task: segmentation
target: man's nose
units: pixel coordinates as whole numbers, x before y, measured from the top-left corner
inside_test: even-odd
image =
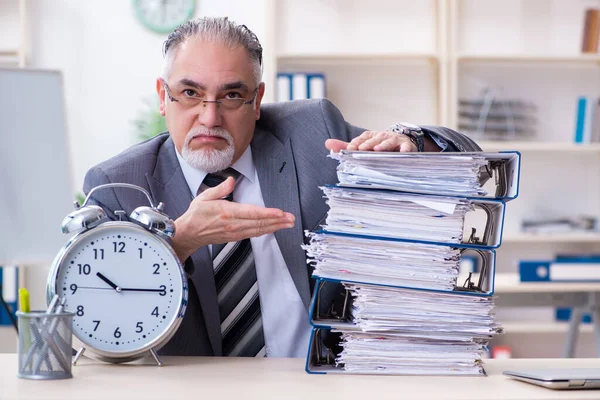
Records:
[[[200,105],[198,118],[200,123],[204,126],[208,128],[216,127],[221,125],[221,115],[220,111],[219,104],[215,102],[205,102]]]

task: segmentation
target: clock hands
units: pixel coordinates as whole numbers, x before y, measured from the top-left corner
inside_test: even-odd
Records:
[[[163,292],[166,290],[164,289],[154,289],[136,288],[121,288],[122,291],[129,291],[148,292]]]
[[[99,272],[97,272],[96,275],[105,282],[118,292],[120,293],[122,289],[106,277],[102,274]]]
[[[164,284],[161,288],[156,289],[140,288],[122,288],[117,285],[101,273],[97,271],[96,275],[114,289],[119,293],[123,291],[149,292],[165,292],[166,288],[165,290]]]

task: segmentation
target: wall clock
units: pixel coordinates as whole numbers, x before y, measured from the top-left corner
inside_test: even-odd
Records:
[[[190,19],[194,13],[196,0],[133,0],[133,5],[136,17],[144,26],[153,31],[159,33],[171,33],[176,27]]]

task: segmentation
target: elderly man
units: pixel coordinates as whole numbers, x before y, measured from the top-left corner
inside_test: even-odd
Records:
[[[336,182],[335,162],[326,157],[330,150],[415,151],[479,151],[477,145],[464,136],[445,128],[395,125],[393,130],[384,132],[366,131],[346,122],[338,109],[328,100],[310,100],[260,105],[266,88],[262,80],[262,48],[256,36],[248,29],[225,18],[203,18],[185,23],[172,32],[164,44],[165,61],[162,75],[156,82],[161,114],[165,116],[169,131],[135,146],[91,169],[86,176],[84,187],[86,193],[96,186],[107,182],[127,182],[147,188],[156,200],[166,203],[165,212],[175,219],[176,232],[171,244],[184,265],[189,278],[188,310],[178,331],[162,350],[162,354],[185,355],[304,357],[310,335],[308,308],[312,285],[303,250],[303,231],[316,228],[328,212],[319,186]],[[124,209],[128,214],[145,200],[130,191],[100,191],[94,200],[108,211]]]

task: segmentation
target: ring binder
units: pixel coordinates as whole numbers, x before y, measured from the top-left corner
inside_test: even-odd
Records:
[[[501,243],[506,202],[518,196],[520,154],[516,152],[498,153],[418,154],[358,152],[343,151],[331,157],[339,160],[338,172],[339,184],[322,187],[330,209],[321,230],[306,232],[309,242],[303,245],[317,281],[310,306],[310,322],[313,327],[306,362],[306,371],[311,373],[401,374],[406,375],[485,375],[482,358],[489,340],[504,330],[494,319],[495,250]],[[461,264],[464,252],[472,252],[470,268]]]

